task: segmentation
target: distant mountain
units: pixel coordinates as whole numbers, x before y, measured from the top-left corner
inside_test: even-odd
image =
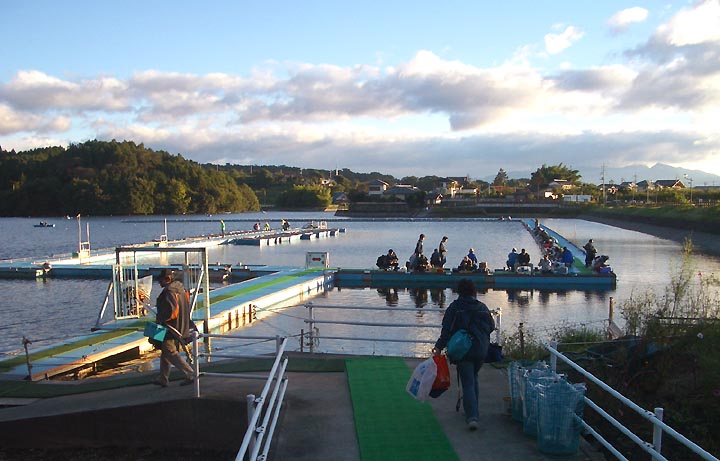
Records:
[[[658,163],[650,167],[643,165],[632,165],[618,168],[606,166],[604,172],[605,184],[613,183],[618,184],[624,181],[634,181],[668,179],[678,179],[690,185],[685,175],[692,179],[692,186],[715,185],[720,185],[720,176],[702,171],[673,167],[662,163]],[[574,166],[573,168],[578,170],[582,176],[581,181],[587,183],[602,184],[603,168],[586,166],[580,167]],[[512,179],[529,178],[535,170],[530,171],[507,171],[508,178]],[[495,179],[495,174],[480,179],[491,183]]]

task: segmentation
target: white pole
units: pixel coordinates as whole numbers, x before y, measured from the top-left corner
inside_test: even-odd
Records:
[[[255,413],[257,409],[255,402],[255,394],[249,394],[246,396],[247,408],[248,427],[253,424],[253,418]],[[249,440],[248,449],[251,453],[253,451],[255,446],[257,433],[253,426],[253,431],[252,435]]]
[[[653,448],[658,452],[656,453],[661,453],[662,445],[662,439],[663,431],[661,427],[657,424],[653,424]],[[655,408],[654,413],[658,420],[661,421],[663,420],[664,411],[663,408]],[[653,460],[661,459],[659,457],[653,456]]]
[[[81,216],[79,213],[76,218],[77,218],[78,228],[78,256],[80,256],[80,253],[82,248],[81,241],[82,243],[81,230]]]

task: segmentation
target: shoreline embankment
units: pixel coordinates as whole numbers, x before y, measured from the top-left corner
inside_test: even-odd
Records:
[[[720,234],[709,233],[681,227],[665,226],[661,226],[638,220],[621,219],[598,215],[582,214],[576,218],[608,225],[624,229],[636,231],[662,238],[682,243],[688,238],[692,241],[693,246],[696,251],[716,256],[720,256]],[[669,220],[667,224],[673,224]]]

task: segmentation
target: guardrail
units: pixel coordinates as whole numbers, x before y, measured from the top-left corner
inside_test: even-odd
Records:
[[[248,426],[243,438],[241,446],[235,458],[238,461],[243,461],[247,455],[248,461],[265,460],[270,449],[287,388],[288,379],[285,375],[288,359],[284,355],[289,338],[276,336],[227,335],[198,333],[193,335],[192,349],[193,365],[195,377],[193,384],[196,398],[200,398],[200,377],[218,377],[238,379],[247,379],[266,380],[260,396],[249,394],[245,396],[248,406]],[[199,342],[201,338],[257,340],[276,341],[276,355],[270,371],[267,376],[253,374],[201,372],[199,365],[201,357],[226,358],[258,358],[258,355],[236,354],[231,355],[203,353],[199,351]]]
[[[358,341],[364,341],[431,344],[435,345],[435,340],[389,338],[367,337],[326,336],[317,334],[315,324],[321,324],[349,325],[360,326],[387,327],[414,328],[431,328],[438,329],[443,328],[441,324],[398,323],[388,322],[365,322],[341,320],[320,320],[316,319],[314,314],[317,309],[353,310],[376,311],[388,311],[397,312],[399,311],[418,312],[418,308],[404,308],[361,306],[315,305],[312,302],[304,304],[308,311],[309,318],[304,319],[304,322],[309,325],[309,333],[301,332],[301,337],[308,336],[310,352],[314,352],[316,341],[320,339],[324,339]],[[500,340],[501,308],[490,310],[495,320],[496,328],[495,333],[498,344]],[[438,310],[434,312],[444,315],[445,310]]]
[[[551,356],[550,368],[555,373],[557,369],[557,359],[561,360],[622,403],[634,411],[653,426],[653,443],[646,442],[587,397],[584,398],[585,403],[598,413],[602,417],[646,452],[651,455],[653,461],[661,460],[668,461],[661,453],[663,433],[666,433],[704,460],[720,461],[718,459],[662,421],[663,415],[663,408],[655,408],[653,412],[644,409],[575,363],[557,350],[557,341],[545,345]],[[594,429],[578,416],[575,416],[578,423],[619,460],[628,461],[628,459]]]

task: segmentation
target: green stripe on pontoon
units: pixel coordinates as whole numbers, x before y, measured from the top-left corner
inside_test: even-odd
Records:
[[[103,343],[123,336],[129,335],[138,331],[145,325],[146,321],[141,321],[131,324],[127,328],[120,330],[116,330],[89,336],[83,338],[78,340],[72,341],[53,347],[35,352],[29,354],[29,360],[31,363],[42,359],[58,355],[90,345]],[[26,359],[25,355],[20,355],[0,362],[0,373],[6,372],[16,367],[26,363]]]
[[[292,280],[299,277],[307,275],[314,272],[320,272],[322,269],[310,269],[284,276],[283,276],[267,281],[258,283],[248,286],[242,286],[238,290],[226,291],[214,297],[211,294],[211,304],[242,295],[251,293],[275,285]],[[202,300],[198,299],[196,309],[203,306]]]
[[[31,362],[54,356],[89,345],[101,343],[142,330],[147,320],[142,320],[131,324],[122,330],[118,330],[80,339],[81,340],[69,341],[64,344],[37,352],[31,353],[29,358]],[[300,277],[316,272],[322,271],[322,269],[309,269],[299,272],[283,276],[264,282],[259,283],[221,294],[215,297],[211,297],[211,303],[217,302],[250,293]],[[0,373],[6,372],[24,364],[27,361],[24,355],[1,361],[0,362]],[[196,310],[202,306],[203,302],[199,299],[197,303]]]
[[[353,406],[357,437],[362,461],[386,460],[431,461],[459,459],[437,420],[429,404],[416,401],[404,390],[412,372],[402,358],[388,357],[346,359],[346,368]]]

